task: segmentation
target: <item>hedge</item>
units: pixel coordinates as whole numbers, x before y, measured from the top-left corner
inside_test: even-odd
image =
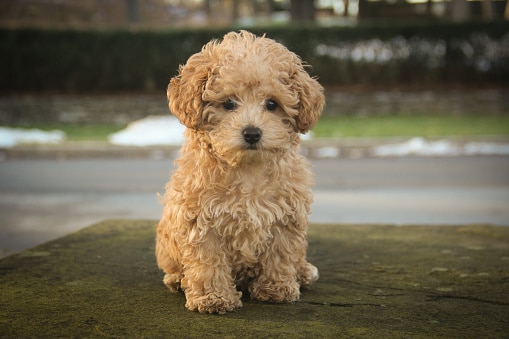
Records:
[[[378,84],[382,85],[454,83],[460,82],[473,84],[492,83],[507,84],[509,79],[509,24],[505,22],[452,24],[436,22],[432,24],[415,23],[405,24],[391,24],[383,23],[353,27],[289,27],[251,28],[257,34],[265,33],[270,37],[282,42],[312,66],[310,72],[326,85]],[[0,93],[17,92],[50,91],[66,92],[143,91],[164,90],[170,78],[176,74],[179,64],[184,63],[190,55],[200,50],[203,44],[213,38],[221,38],[227,30],[121,31],[100,31],[13,29],[0,29]]]

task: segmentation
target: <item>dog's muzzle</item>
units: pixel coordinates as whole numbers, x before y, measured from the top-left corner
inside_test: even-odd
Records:
[[[243,139],[250,145],[250,148],[259,142],[261,138],[262,134],[262,132],[260,128],[254,127],[246,127],[242,132]]]

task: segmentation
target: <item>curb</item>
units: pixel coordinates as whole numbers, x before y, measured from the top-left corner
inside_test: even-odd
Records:
[[[49,159],[58,160],[88,158],[120,158],[148,158],[159,159],[174,158],[180,149],[180,146],[151,146],[147,147],[125,146],[112,145],[107,142],[97,142],[84,141],[80,142],[68,142],[57,144],[20,145],[10,148],[0,149],[0,160],[21,159]]]
[[[23,159],[49,159],[58,160],[88,158],[134,158],[167,159],[177,157],[181,145],[131,146],[124,146],[114,145],[104,141],[69,141],[58,144],[32,144],[20,145],[10,148],[0,148],[0,160]],[[407,141],[413,137],[389,137],[385,138],[350,138],[303,140],[301,146],[302,154],[311,159],[328,158],[348,158],[353,159],[378,156],[372,151],[375,147],[383,145],[396,145]],[[477,142],[499,144],[509,144],[509,136],[472,136],[467,137],[434,137],[425,139],[431,141],[446,140],[457,146],[463,146],[472,142]]]

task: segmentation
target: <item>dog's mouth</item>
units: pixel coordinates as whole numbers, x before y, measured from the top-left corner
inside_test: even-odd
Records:
[[[258,150],[259,148],[258,143],[254,144],[248,144],[246,148],[248,150]]]

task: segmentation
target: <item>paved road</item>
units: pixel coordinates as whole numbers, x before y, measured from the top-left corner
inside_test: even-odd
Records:
[[[475,157],[419,158],[408,157],[387,159],[365,158],[356,160],[342,159],[322,159],[313,161],[316,175],[315,202],[311,219],[315,222],[417,224],[449,224],[486,223],[509,225],[509,157]],[[157,192],[162,193],[172,166],[172,159],[159,160],[155,159],[77,159],[64,161],[44,160],[0,160],[0,252],[18,251],[61,236],[101,220],[109,218],[143,218],[158,219],[162,210],[157,199]]]

